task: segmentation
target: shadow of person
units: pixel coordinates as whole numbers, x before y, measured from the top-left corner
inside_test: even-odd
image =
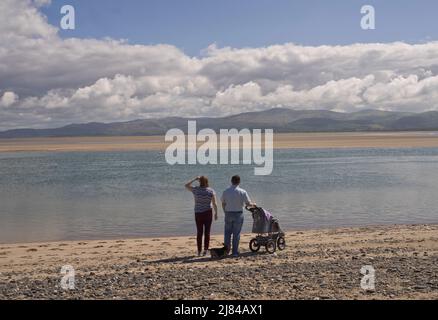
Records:
[[[245,252],[236,257],[231,256],[233,255],[228,255],[220,258],[204,257],[200,257],[192,255],[188,256],[176,257],[161,259],[149,261],[144,261],[149,264],[174,263],[182,263],[186,264],[199,263],[212,262],[224,260],[229,259],[235,259],[251,257],[256,256],[261,256],[269,253],[263,252]]]

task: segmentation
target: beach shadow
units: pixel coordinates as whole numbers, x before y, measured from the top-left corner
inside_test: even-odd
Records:
[[[192,259],[196,259],[197,257],[192,255],[191,256],[177,257],[161,259],[148,261],[144,261],[145,263],[150,264],[170,263],[174,263],[187,261]]]
[[[215,262],[232,259],[238,259],[257,256],[263,256],[268,254],[265,252],[245,252],[240,254],[237,258],[230,255],[220,258],[212,258],[209,256],[203,257],[199,257],[194,255],[179,257],[168,258],[149,261],[144,261],[148,264],[172,263],[180,263],[189,264],[196,263]]]

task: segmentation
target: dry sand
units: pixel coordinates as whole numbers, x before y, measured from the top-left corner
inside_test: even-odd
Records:
[[[193,237],[157,238],[91,241],[71,241],[43,243],[0,245],[0,299],[438,299],[438,225],[418,225],[414,226],[395,226],[348,228],[325,230],[295,231],[287,233],[287,249],[272,255],[266,254],[262,248],[258,254],[249,252],[248,245],[251,235],[242,236],[240,257],[212,260],[208,257],[194,257],[195,246]],[[376,271],[376,287],[374,292],[366,292],[359,287],[362,276],[360,270],[363,265],[372,265]],[[72,265],[76,272],[76,289],[69,291],[62,290],[59,285],[61,277],[60,270],[63,265]],[[220,236],[213,236],[212,245],[219,246]]]
[[[363,148],[438,147],[438,133],[434,132],[392,132],[390,133],[304,133],[275,134],[274,141],[274,147],[278,149],[295,148]],[[165,142],[163,136],[146,136],[144,137],[83,137],[61,138],[34,138],[12,139],[0,139],[0,152],[38,152],[42,151],[59,152],[84,151],[130,151],[153,150],[165,150],[169,144]]]

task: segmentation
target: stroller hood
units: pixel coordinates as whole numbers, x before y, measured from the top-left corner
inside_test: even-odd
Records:
[[[252,232],[255,233],[261,234],[262,233],[269,233],[274,231],[273,228],[274,220],[275,220],[270,212],[262,208],[258,207],[251,209],[253,220],[253,225]]]

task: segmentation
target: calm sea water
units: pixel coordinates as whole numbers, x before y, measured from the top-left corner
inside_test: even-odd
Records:
[[[438,149],[340,149],[276,150],[274,170],[271,176],[254,176],[252,166],[231,166],[227,165],[207,166],[170,166],[166,164],[163,152],[122,152],[46,153],[18,153],[0,154],[0,242],[23,242],[59,240],[188,235],[194,233],[193,210],[193,199],[190,193],[184,190],[183,183],[194,176],[204,174],[209,176],[212,187],[220,194],[227,185],[230,176],[237,173],[241,175],[244,187],[258,204],[266,208],[279,218],[283,228],[291,229],[365,225],[417,223],[438,223]],[[213,227],[213,233],[221,233],[223,228],[222,218]],[[245,223],[245,230],[249,232],[252,220],[248,214]]]

